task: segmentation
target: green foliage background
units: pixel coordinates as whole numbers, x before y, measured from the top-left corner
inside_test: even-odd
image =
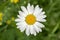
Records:
[[[0,12],[2,12],[4,14],[2,22],[2,25],[0,25],[0,40],[60,40],[60,0],[21,0],[17,3],[15,4],[10,2],[10,0],[0,0]],[[15,21],[11,21],[11,23],[9,24],[6,23],[7,20],[11,20],[11,19],[13,16],[16,20],[18,13],[18,11],[21,10],[20,8],[22,5],[26,7],[28,3],[30,3],[34,5],[34,6],[38,5],[43,8],[43,9],[46,13],[47,17],[46,20],[48,20],[44,23],[43,23],[45,26],[46,27],[42,29],[43,31],[42,32],[37,34],[37,36],[29,35],[31,36],[26,36],[26,34],[25,33],[21,33],[19,29],[15,28],[17,27]]]

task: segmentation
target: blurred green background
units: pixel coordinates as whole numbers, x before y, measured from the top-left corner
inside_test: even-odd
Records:
[[[60,40],[60,0],[0,0],[0,40]],[[19,29],[15,28],[18,26],[16,26],[16,22],[14,21],[17,17],[19,9],[20,11],[21,9],[20,8],[22,5],[26,7],[28,3],[32,3],[30,4],[35,6],[38,5],[42,8],[43,8],[43,9],[46,13],[47,17],[46,20],[48,20],[44,23],[43,23],[45,26],[46,27],[41,30],[44,30],[40,33],[39,33],[35,36],[32,35],[28,36],[24,33],[26,32],[22,33],[21,33]]]

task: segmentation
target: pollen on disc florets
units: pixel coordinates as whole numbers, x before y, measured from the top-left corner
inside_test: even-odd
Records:
[[[25,20],[27,24],[31,25],[35,23],[36,21],[36,17],[32,14],[30,14],[26,16]]]

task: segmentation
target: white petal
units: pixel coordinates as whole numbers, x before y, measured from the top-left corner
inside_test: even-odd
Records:
[[[32,4],[32,7],[29,3],[27,7],[27,9],[29,14],[32,14],[34,11],[34,6]]]
[[[45,19],[37,18],[37,21],[43,22],[47,22],[46,21]]]
[[[26,25],[28,25],[24,22],[19,22],[21,23],[17,23],[17,29],[18,27],[21,31],[22,32],[26,29]]]
[[[21,25],[16,28],[19,28],[21,31],[22,32],[26,29],[26,25]]]
[[[34,28],[34,25],[33,27],[33,35],[36,36],[36,32]]]
[[[17,25],[21,25],[23,23],[21,22],[17,23],[15,24]]]
[[[29,36],[30,34],[30,29],[28,25],[26,28],[26,35]]]
[[[16,23],[16,25],[25,25],[27,24],[23,21]]]
[[[25,21],[18,18],[14,21],[18,22]]]
[[[30,33],[33,34],[34,28],[33,30],[33,26],[30,26]]]
[[[36,35],[36,31],[34,30],[34,26],[32,25],[29,26],[30,30],[30,33],[34,35],[35,37]]]
[[[41,15],[40,18],[46,18],[46,15]]]
[[[14,21],[19,22],[20,22],[20,19],[19,18]]]
[[[25,20],[25,18],[23,16],[17,15],[19,19],[20,18],[21,20]]]
[[[41,23],[37,22],[34,24],[36,25],[40,28],[46,27]]]
[[[21,26],[20,28],[22,33],[26,28],[26,26]]]
[[[42,11],[39,13],[44,14],[45,14],[44,10],[42,13]]]
[[[37,19],[42,19],[46,18],[46,15],[35,15]]]
[[[29,2],[27,8],[29,14],[30,12],[30,8],[31,6]]]
[[[32,4],[31,9],[31,13],[35,12],[34,11],[34,6]]]
[[[43,9],[38,7],[40,6],[38,5],[35,7],[34,14],[35,15],[39,14],[42,10]]]
[[[19,11],[18,11],[20,16],[26,17],[28,15],[24,13],[25,12]]]
[[[21,6],[22,11],[26,14],[28,14],[28,13],[27,9],[23,6]]]
[[[41,32],[43,31],[39,28],[37,27],[39,26],[34,25],[34,28],[37,33]]]
[[[36,36],[37,35],[35,31],[34,32],[34,36]]]

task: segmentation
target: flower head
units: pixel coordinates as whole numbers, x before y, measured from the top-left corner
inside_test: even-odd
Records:
[[[3,14],[4,13],[0,12],[0,21],[2,21]]]
[[[22,31],[20,32],[24,32],[25,31],[27,36],[29,36],[31,34],[35,36],[36,36],[37,33],[42,32],[42,29],[40,28],[46,27],[40,22],[46,22],[45,17],[46,19],[46,16],[44,10],[43,12],[41,7],[40,9],[38,4],[34,9],[34,6],[29,4],[28,5],[26,9],[24,6],[21,6],[22,11],[19,11],[19,14],[17,19],[15,20],[17,23],[16,22],[17,28],[20,28],[18,29]]]
[[[14,21],[15,19],[16,18],[12,17],[11,20]]]
[[[11,20],[7,20],[6,22],[8,25],[11,24]]]
[[[10,3],[16,3],[20,1],[18,0],[9,0],[12,2]]]
[[[0,27],[2,24],[2,22],[0,22]]]

